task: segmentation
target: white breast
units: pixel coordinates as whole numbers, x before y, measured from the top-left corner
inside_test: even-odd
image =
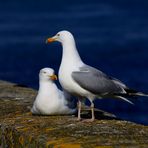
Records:
[[[80,70],[76,67],[72,67],[74,68],[68,66],[68,67],[65,68],[65,65],[63,69],[63,66],[61,66],[59,72],[59,80],[62,87],[68,92],[72,94],[85,97],[89,95],[91,93],[87,91],[78,85],[73,79],[71,75],[73,71],[76,71]]]
[[[64,96],[63,92],[58,89],[54,83],[52,84],[44,85],[39,91],[34,103],[32,109],[31,108],[32,113],[37,114],[51,115],[52,114],[70,114],[74,112],[74,110],[69,108],[67,105],[67,101],[65,97]]]

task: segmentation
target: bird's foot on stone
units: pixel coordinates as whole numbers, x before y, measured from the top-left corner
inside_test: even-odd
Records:
[[[77,118],[76,121],[82,121],[82,119],[81,118]]]
[[[89,123],[94,121],[96,119],[90,118],[92,119],[86,119],[81,122],[84,122]]]

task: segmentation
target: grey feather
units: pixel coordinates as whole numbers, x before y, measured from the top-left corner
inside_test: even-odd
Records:
[[[75,82],[77,82],[80,86],[88,91],[97,95],[106,94],[122,93],[126,93],[124,91],[124,87],[126,87],[122,82],[118,81],[118,80],[108,76],[102,72],[90,66],[86,65],[85,65],[81,67],[80,66],[80,71],[76,71],[72,72],[72,78],[73,78]]]
[[[119,86],[125,89],[127,89],[127,87],[124,83],[117,79],[112,77],[110,77],[111,80],[118,85],[121,85]]]
[[[121,96],[115,96],[115,97],[123,100],[133,105],[135,104],[126,98]]]

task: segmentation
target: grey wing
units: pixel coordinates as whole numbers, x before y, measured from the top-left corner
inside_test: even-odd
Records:
[[[111,94],[120,93],[124,93],[124,86],[127,87],[124,84],[116,79],[114,79],[108,76],[102,72],[94,68],[87,65],[82,66],[84,67],[80,67],[80,71],[75,71],[72,73],[72,77],[74,80],[76,82],[83,88],[97,95],[102,94]]]

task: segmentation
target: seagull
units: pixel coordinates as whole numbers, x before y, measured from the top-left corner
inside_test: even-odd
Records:
[[[90,109],[91,107],[91,112],[92,118],[87,120],[89,121],[93,121],[95,120],[94,111],[94,105],[93,101],[97,98],[99,99],[106,98],[118,98],[128,102],[129,103],[133,104],[133,103],[125,97],[136,96],[147,96],[146,94],[132,90],[119,80],[110,76],[107,75],[101,71],[84,63],[81,58],[76,47],[76,45],[74,37],[69,31],[64,31],[59,32],[54,36],[47,39],[45,43],[50,43],[56,41],[60,42],[62,45],[63,50],[61,64],[59,70],[59,80],[61,85],[65,90],[73,95],[78,97],[78,120],[81,120],[81,103],[84,98],[88,98],[91,104]]]
[[[69,96],[67,93],[60,90],[59,90],[54,82],[56,79],[57,81],[57,77],[54,73],[54,70],[51,68],[44,68],[40,70],[39,77],[39,90],[37,96],[35,100],[32,108],[31,111],[33,114],[48,115],[66,114],[71,114],[75,113],[76,109],[69,108],[70,103],[72,103],[73,102],[68,102]]]

